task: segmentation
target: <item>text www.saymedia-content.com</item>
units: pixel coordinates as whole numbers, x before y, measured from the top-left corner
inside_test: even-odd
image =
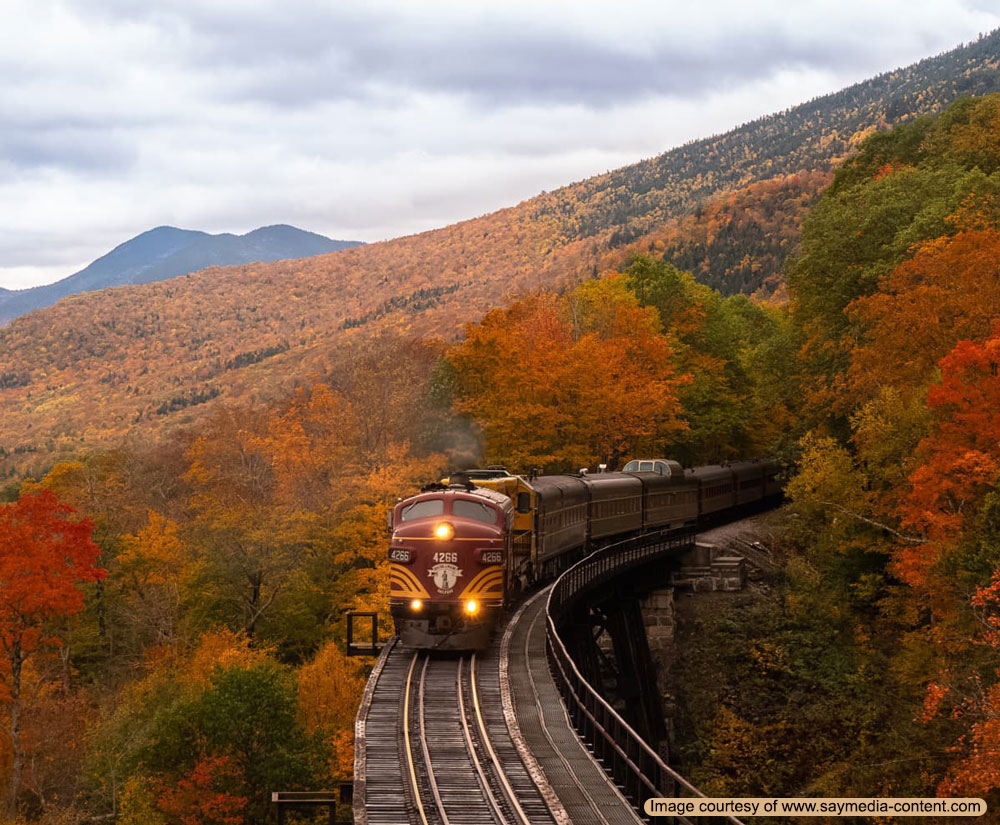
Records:
[[[734,817],[777,816],[801,817],[806,816],[982,816],[988,810],[985,800],[977,798],[652,798],[645,801],[644,812],[651,816],[730,816]]]

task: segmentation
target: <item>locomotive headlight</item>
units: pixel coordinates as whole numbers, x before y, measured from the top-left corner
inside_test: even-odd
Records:
[[[434,526],[434,537],[440,540],[450,540],[454,535],[454,527],[450,524],[446,522],[441,522]]]
[[[464,610],[466,614],[471,615],[476,615],[479,611],[479,603],[473,599],[469,599],[464,604]]]
[[[422,608],[423,604],[422,600],[418,599],[413,599],[410,604],[411,610],[415,612],[419,612]]]

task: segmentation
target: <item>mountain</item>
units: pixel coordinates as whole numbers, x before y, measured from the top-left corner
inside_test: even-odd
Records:
[[[18,291],[0,289],[0,324],[33,310],[50,305],[68,296],[115,286],[150,283],[197,271],[212,266],[224,266],[312,256],[358,246],[359,242],[337,241],[287,225],[276,225],[256,229],[244,235],[212,234],[163,226],[145,232],[120,245],[82,270],[55,283]]]
[[[39,468],[86,445],[116,443],[127,432],[156,433],[189,423],[218,399],[274,398],[345,356],[378,331],[455,338],[467,323],[515,294],[539,288],[557,289],[621,265],[630,252],[643,252],[679,261],[726,291],[767,292],[781,288],[780,268],[796,247],[800,219],[835,167],[871,133],[940,109],[961,94],[1000,91],[1000,31],[960,48],[639,163],[546,193],[509,208],[426,233],[303,259],[209,269],[180,278],[73,296],[0,328],[0,473]]]

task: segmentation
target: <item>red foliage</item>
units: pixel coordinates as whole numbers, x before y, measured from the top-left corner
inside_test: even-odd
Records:
[[[982,344],[962,340],[940,361],[941,383],[928,391],[928,405],[940,415],[937,426],[919,445],[916,456],[920,464],[910,475],[911,491],[902,509],[902,517],[909,526],[923,531],[929,540],[927,544],[908,548],[901,552],[897,569],[904,580],[915,586],[926,586],[928,571],[937,560],[941,547],[956,538],[966,525],[966,518],[975,513],[982,495],[992,487],[1000,473],[1000,379],[997,374],[1000,361],[1000,330],[999,326]]]
[[[903,169],[910,168],[909,165],[893,161],[894,162],[888,162],[879,167],[873,177],[873,179],[880,179],[894,174]]]
[[[939,363],[942,381],[928,391],[928,405],[940,416],[934,429],[919,445],[916,455],[920,465],[910,474],[911,490],[901,514],[910,525],[923,530],[929,540],[925,545],[903,549],[897,563],[898,572],[939,606],[954,602],[954,594],[948,595],[950,583],[932,570],[941,553],[971,530],[985,493],[995,488],[1000,469],[1000,324],[984,342],[960,341]],[[948,676],[929,685],[921,718],[926,722],[950,708],[952,718],[968,720],[967,732],[953,748],[958,757],[937,789],[942,795],[982,795],[1000,785],[1000,683],[990,684],[983,673],[976,673],[949,687]],[[970,601],[981,622],[981,634],[961,640],[1000,649],[1000,569],[989,584],[977,588]]]
[[[104,578],[107,571],[95,565],[100,551],[91,538],[93,526],[89,519],[72,520],[73,508],[61,502],[48,490],[34,494],[24,494],[16,502],[0,506],[0,647],[9,653],[16,648],[20,657],[25,657],[41,645],[59,643],[47,635],[47,625],[52,619],[73,615],[84,608],[84,595],[76,585]]]
[[[203,755],[188,774],[177,782],[176,786],[165,788],[161,794],[157,804],[170,823],[181,825],[244,825],[244,812],[249,800],[238,792],[244,786],[244,779],[238,767],[234,765],[229,757]]]

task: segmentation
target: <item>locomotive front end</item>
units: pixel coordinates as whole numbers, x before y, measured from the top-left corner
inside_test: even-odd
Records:
[[[506,589],[506,567],[510,554],[512,506],[509,498],[493,491],[476,488],[471,485],[430,485],[422,493],[398,503],[393,512],[390,548],[390,607],[397,633],[403,645],[424,649],[457,650],[485,649],[502,608]]]

